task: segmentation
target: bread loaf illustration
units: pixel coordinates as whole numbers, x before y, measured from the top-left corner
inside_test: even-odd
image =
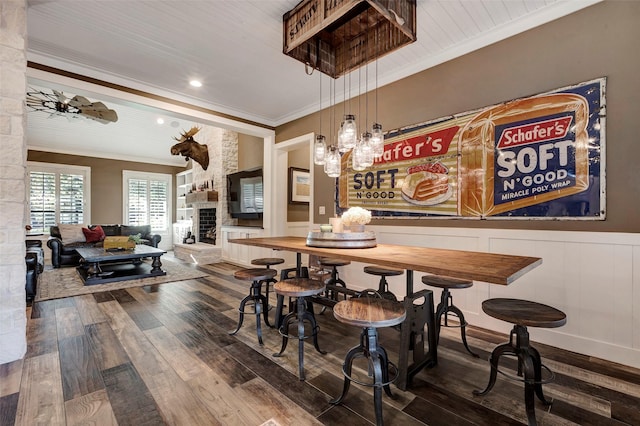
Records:
[[[586,130],[588,121],[588,107],[585,97],[573,94],[561,93],[511,101],[482,111],[470,120],[459,133],[459,213],[463,216],[489,216],[571,195],[588,189],[589,183],[588,135]]]

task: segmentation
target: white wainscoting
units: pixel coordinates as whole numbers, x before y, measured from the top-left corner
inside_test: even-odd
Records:
[[[551,329],[529,328],[532,340],[588,355],[640,368],[640,234],[540,231],[455,228],[368,226],[368,230],[376,231],[378,243],[491,252],[541,257],[544,263],[508,286],[476,282],[472,288],[452,291],[455,304],[462,309],[469,323],[507,334],[512,325],[486,316],[480,306],[483,300],[494,297],[509,297],[526,299],[548,304],[567,313],[567,324],[561,328]],[[363,273],[363,264],[354,263],[340,269],[341,276],[351,288],[377,288],[377,278]],[[400,297],[405,294],[405,277],[400,276],[388,278],[392,290]],[[289,223],[288,235],[307,236],[308,224]],[[286,265],[294,265],[295,257],[278,251],[278,256],[287,258]],[[414,289],[421,289],[421,273],[414,273]],[[438,289],[434,289],[436,304],[440,296]]]

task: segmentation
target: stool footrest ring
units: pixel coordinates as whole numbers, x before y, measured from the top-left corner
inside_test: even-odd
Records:
[[[392,378],[390,378],[387,382],[379,383],[380,384],[372,383],[362,382],[354,378],[345,371],[346,366],[347,365],[343,364],[342,372],[344,377],[353,382],[360,385],[370,387],[378,387],[382,388],[391,384],[398,378],[399,371],[396,365],[388,360],[387,367],[390,372],[389,366],[395,373]]]
[[[542,378],[538,381],[534,380],[527,380],[523,377],[518,376],[513,374],[502,371],[500,368],[496,368],[496,372],[500,374],[507,379],[513,381],[532,384],[547,384],[553,382],[555,378],[555,373],[548,367],[544,364],[540,364],[541,370],[547,371],[547,377]],[[503,354],[502,357],[512,357],[515,355]],[[492,365],[489,366],[494,369]]]
[[[301,337],[297,335],[288,334],[283,332],[282,329],[277,330],[281,336],[290,339],[306,340],[306,339],[317,336],[320,328],[320,326],[317,326],[311,329],[312,333],[308,335],[305,335]]]

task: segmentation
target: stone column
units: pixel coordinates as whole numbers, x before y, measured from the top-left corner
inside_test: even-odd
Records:
[[[26,127],[25,100],[27,87],[26,80],[26,0],[1,0],[0,5],[0,184],[0,365],[22,358],[26,352],[25,246],[26,202],[26,161],[27,155],[25,131]]]
[[[236,221],[229,216],[227,205],[227,196],[226,175],[237,170],[238,166],[238,136],[237,132],[210,126],[202,126],[201,130],[196,135],[194,139],[202,144],[206,144],[209,152],[209,165],[206,171],[196,162],[191,159],[193,174],[193,182],[199,185],[213,180],[213,190],[218,191],[218,201],[216,205],[216,225],[217,245],[220,245],[221,225],[234,225]],[[199,227],[198,218],[198,208],[194,204],[193,219],[194,234]]]

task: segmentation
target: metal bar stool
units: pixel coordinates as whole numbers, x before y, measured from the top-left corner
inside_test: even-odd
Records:
[[[325,291],[325,284],[318,280],[314,280],[307,278],[294,278],[278,282],[273,286],[278,298],[276,313],[276,324],[283,339],[280,352],[272,355],[276,357],[282,356],[287,346],[288,341],[290,337],[298,339],[298,353],[299,375],[299,380],[305,380],[304,367],[304,340],[312,336],[315,349],[322,354],[327,353],[320,349],[318,342],[317,336],[319,329],[313,313],[313,305],[311,301],[308,297],[319,294]],[[296,304],[292,311],[282,318],[283,301],[285,296],[292,298],[296,298]],[[290,335],[289,330],[290,324],[297,322],[298,326],[297,335]],[[305,320],[310,324],[310,335],[305,335]]]
[[[390,300],[397,301],[395,294],[389,291],[388,287],[388,283],[386,280],[386,276],[394,276],[401,275],[405,272],[402,270],[394,269],[376,266],[366,266],[362,269],[365,273],[373,275],[380,276],[379,287],[377,293],[381,295],[382,297]]]
[[[251,264],[253,265],[266,267],[266,269],[271,269],[270,266],[281,264],[285,262],[285,260],[281,258],[259,258],[251,260]],[[278,281],[274,278],[270,278],[264,281],[265,285],[265,291],[266,299],[269,300],[269,288],[270,284],[273,285]]]
[[[354,347],[348,351],[343,364],[344,383],[342,393],[338,398],[330,401],[331,404],[338,404],[343,401],[349,391],[351,380],[361,385],[374,387],[374,406],[377,425],[383,425],[382,394],[382,388],[387,395],[393,398],[389,385],[397,378],[397,367],[389,361],[386,350],[378,342],[378,328],[395,326],[403,322],[407,316],[403,304],[379,297],[370,297],[370,292],[364,291],[360,297],[338,302],[333,309],[334,315],[339,322],[355,326],[362,327],[359,345]],[[353,361],[357,358],[366,358],[368,362],[368,375],[373,378],[373,382],[365,382],[355,379],[352,374]],[[396,371],[395,378],[389,379],[389,365]]]
[[[489,316],[514,324],[509,341],[496,347],[492,352],[490,359],[491,369],[489,383],[483,391],[474,390],[473,394],[479,396],[486,395],[494,386],[498,372],[506,376],[524,382],[524,394],[528,425],[533,426],[537,424],[535,415],[534,393],[546,405],[551,405],[551,401],[546,400],[543,394],[542,384],[552,381],[554,377],[553,373],[541,363],[540,353],[530,345],[527,326],[535,327],[554,328],[563,326],[566,322],[566,315],[561,311],[550,306],[535,302],[516,299],[500,298],[488,299],[482,303],[482,309]],[[501,355],[509,355],[516,356],[518,360],[517,376],[522,377],[524,373],[524,379],[519,379],[508,375],[497,369]],[[548,377],[543,380],[542,373],[542,368],[548,373]]]
[[[340,279],[337,267],[349,265],[351,262],[347,260],[338,259],[332,258],[320,258],[319,264],[324,267],[324,266],[331,267],[331,276],[326,282],[327,286],[333,285],[334,286],[339,285],[346,288],[346,283],[341,279]],[[333,291],[327,290],[327,296],[333,298],[331,299],[337,300],[337,294]]]
[[[442,319],[444,316],[444,327],[457,327],[453,325],[449,325],[448,320],[449,313],[453,313],[458,318],[462,341],[467,351],[473,356],[477,358],[479,357],[476,353],[472,352],[468,345],[466,337],[466,326],[468,325],[461,310],[453,304],[452,297],[449,289],[461,289],[473,286],[473,281],[469,280],[437,275],[428,275],[421,277],[424,284],[442,289],[441,300],[437,307],[435,316],[436,334],[437,341],[439,341],[439,337],[442,324]]]
[[[233,276],[239,280],[252,281],[249,294],[240,302],[239,311],[239,319],[237,327],[235,331],[228,333],[234,336],[240,329],[243,323],[245,311],[245,305],[251,301],[254,305],[254,313],[256,317],[256,327],[259,344],[263,345],[260,316],[262,313],[266,325],[271,327],[267,316],[268,306],[267,298],[262,294],[261,289],[262,284],[265,280],[273,278],[277,273],[275,269],[259,268],[253,268],[236,271]]]

